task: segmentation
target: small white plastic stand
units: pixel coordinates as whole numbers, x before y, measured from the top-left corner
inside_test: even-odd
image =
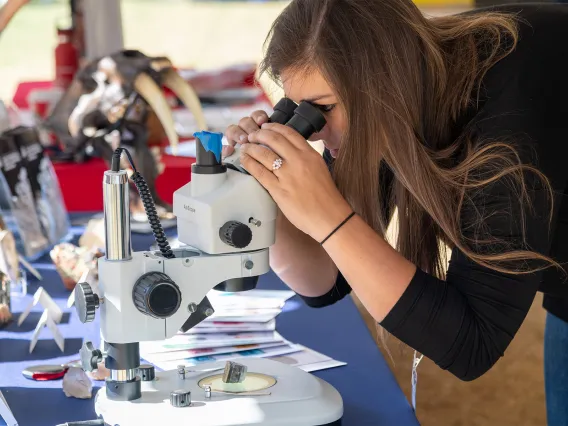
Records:
[[[7,426],[18,426],[18,422],[16,420],[3,395],[1,391],[0,392],[0,419],[3,419]]]
[[[33,299],[28,305],[23,313],[19,316],[18,323],[19,327],[27,317],[31,311],[31,309],[39,303],[44,309],[43,313],[36,327],[30,343],[29,353],[31,353],[35,347],[40,333],[44,326],[47,326],[51,331],[58,346],[63,353],[64,349],[64,339],[57,327],[57,324],[62,320],[63,313],[60,307],[55,303],[51,297],[43,287],[40,287],[36,292]]]
[[[33,335],[32,340],[30,344],[29,352],[32,353],[38,340],[39,335],[44,326],[47,326],[50,330],[54,337],[56,343],[62,352],[64,351],[64,339],[57,327],[57,325],[51,316],[48,309],[45,309],[37,325]]]

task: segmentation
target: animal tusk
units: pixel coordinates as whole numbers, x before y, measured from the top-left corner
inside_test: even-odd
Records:
[[[155,112],[163,127],[169,140],[174,155],[177,155],[179,138],[175,129],[175,122],[170,108],[161,89],[151,77],[144,73],[140,73],[136,78],[134,82],[134,88],[146,101]]]
[[[199,98],[197,94],[188,82],[183,79],[174,69],[170,69],[165,72],[165,77],[163,81],[164,85],[174,92],[194,116],[199,130],[208,130],[207,124]]]
[[[157,71],[161,71],[165,69],[170,68],[174,65],[172,63],[169,59],[165,58],[158,58],[151,61],[150,66],[153,70]]]

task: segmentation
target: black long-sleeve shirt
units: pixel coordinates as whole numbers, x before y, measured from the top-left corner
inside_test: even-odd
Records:
[[[515,51],[494,66],[483,79],[483,95],[480,105],[465,113],[463,123],[467,123],[468,132],[479,140],[504,140],[518,148],[523,162],[534,165],[549,178],[555,192],[553,222],[549,230],[550,205],[543,190],[530,191],[534,211],[526,211],[526,241],[532,250],[554,257],[560,263],[568,260],[568,5],[545,5],[505,6],[500,9],[517,12],[527,22],[521,23],[519,43]],[[554,268],[538,273],[516,275],[501,273],[481,266],[468,259],[459,249],[453,249],[445,281],[441,280],[418,269],[405,292],[381,324],[389,332],[462,380],[473,380],[489,370],[503,354],[521,325],[538,291],[545,292],[545,309],[568,322],[568,281]],[[521,231],[518,195],[501,181],[489,186],[474,197],[475,205],[489,216],[485,223],[490,234],[514,244],[520,241]],[[337,302],[351,291],[351,287],[340,271],[335,288],[327,294],[315,298],[303,297],[307,304],[314,307],[321,307]],[[332,168],[332,160],[327,151],[323,156]],[[464,228],[465,237],[473,237],[470,228]],[[383,181],[389,183],[395,177],[385,174]],[[472,218],[464,217],[464,224]]]

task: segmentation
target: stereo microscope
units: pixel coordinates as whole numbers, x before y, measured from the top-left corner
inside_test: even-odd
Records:
[[[103,360],[111,375],[96,395],[95,410],[101,423],[115,426],[176,425],[222,426],[251,425],[308,426],[340,424],[343,411],[342,397],[332,386],[317,377],[298,368],[268,359],[246,359],[234,365],[245,370],[244,379],[237,383],[225,381],[227,364],[218,363],[203,364],[196,370],[155,371],[154,367],[140,363],[139,342],[164,340],[187,331],[215,312],[206,295],[212,290],[231,292],[255,289],[259,275],[269,272],[269,247],[274,244],[277,206],[268,193],[239,163],[238,146],[234,154],[221,161],[222,137],[220,133],[196,132],[196,163],[192,165],[191,181],[174,193],[173,210],[177,218],[179,241],[184,245],[172,250],[157,217],[153,202],[143,178],[134,170],[132,177],[144,203],[159,250],[134,252],[131,246],[128,176],[126,170],[120,170],[120,147],[114,154],[111,170],[105,172],[103,182],[104,194],[105,256],[98,261],[99,284],[96,294],[87,283],[79,283],[75,290],[76,309],[82,323],[93,321],[97,310],[100,316],[102,351],[88,341],[81,348],[82,369],[93,371]],[[270,121],[290,126],[307,139],[327,123],[317,108],[305,101],[297,105],[289,99],[284,99],[275,105]]]

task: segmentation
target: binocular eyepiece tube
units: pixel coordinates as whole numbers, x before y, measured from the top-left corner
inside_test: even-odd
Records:
[[[307,139],[315,133],[320,131],[325,126],[326,122],[325,118],[319,109],[305,100],[298,105],[288,98],[282,98],[274,107],[274,111],[269,118],[269,122],[285,125],[294,129],[303,137]],[[221,139],[221,134],[213,134],[213,136],[207,132],[199,132],[195,134],[197,140],[196,147],[196,161],[192,166],[192,173],[199,174],[221,174],[226,171],[227,165],[223,164],[221,157],[222,144]],[[241,169],[241,172],[247,172]]]
[[[319,132],[325,126],[326,122],[325,118],[321,112],[314,106],[308,102],[304,101],[297,105],[291,100],[287,98],[283,98],[275,105],[273,113],[268,121],[289,126],[295,130],[306,139],[310,137],[315,133]]]

